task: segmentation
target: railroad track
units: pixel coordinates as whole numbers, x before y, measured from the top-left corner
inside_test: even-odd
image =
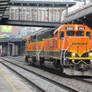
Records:
[[[73,88],[71,88],[67,86],[57,82],[48,78],[41,75],[37,73],[27,69],[22,66],[16,64],[7,60],[3,59],[3,60],[7,62],[1,62],[1,63],[10,69],[15,72],[22,77],[33,84],[34,85],[40,90],[43,92],[68,92],[66,91],[71,92],[79,92],[79,91]]]
[[[81,81],[85,83],[88,83],[92,85],[92,75],[91,77],[89,76],[76,76],[66,75],[58,74],[59,75],[63,77],[76,79],[77,80]],[[47,72],[48,70],[47,68],[47,70],[45,69]],[[51,71],[50,71],[50,72],[54,73]],[[55,73],[57,74],[57,72]],[[4,58],[4,60],[5,60],[5,59]],[[15,58],[15,60],[16,60],[16,59]],[[33,72],[33,71],[32,70],[32,72]],[[86,80],[86,78],[87,78],[87,79]]]
[[[51,73],[50,73],[47,71],[49,75],[49,77],[47,74],[47,77],[44,71],[44,70],[38,69],[40,68],[28,66],[28,64],[23,62],[19,62],[17,59],[17,61],[13,59],[5,58],[1,58],[3,59],[4,59],[4,60],[19,66],[23,68],[26,68],[29,72],[30,70],[35,73],[37,70],[38,72],[36,73],[40,73],[38,75],[46,76],[46,77],[55,81],[59,83],[60,84],[62,84],[63,82],[63,84],[68,86],[69,87],[73,89],[76,89],[77,91],[78,92],[92,92],[92,91],[90,91],[92,87],[92,81],[91,83],[92,79],[87,79],[80,77],[82,78],[77,77],[73,76],[75,77],[71,76],[73,77],[68,76],[70,77],[58,75]],[[53,76],[54,78],[51,78],[52,75],[55,75]],[[56,77],[58,78],[56,80],[55,76]],[[42,72],[43,70],[43,73],[40,72]],[[68,82],[69,80],[69,84]]]
[[[34,86],[41,92],[46,92],[46,91],[37,85],[27,78],[25,77],[21,74],[16,71],[12,68],[6,64],[1,62],[2,64],[17,74],[27,81],[28,83],[33,85]]]
[[[87,83],[91,85],[92,85],[92,79],[85,79],[79,78],[75,78],[76,80],[83,81],[81,82]]]

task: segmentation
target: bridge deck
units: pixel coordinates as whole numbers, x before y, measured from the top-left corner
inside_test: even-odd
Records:
[[[62,24],[62,13],[65,8],[66,10],[67,4],[69,7],[75,4],[74,2],[49,2],[49,1],[47,2],[43,1],[45,2],[37,1],[33,1],[27,2],[29,1],[25,2],[27,1],[19,1],[11,0],[9,3],[9,10],[5,13],[4,13],[2,21],[3,20],[1,23],[4,25],[10,25],[25,26],[23,25],[28,26],[36,26],[40,27],[38,26],[43,27],[56,27],[54,26]]]

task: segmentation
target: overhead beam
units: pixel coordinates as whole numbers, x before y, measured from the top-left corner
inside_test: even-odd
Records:
[[[55,23],[51,22],[43,22],[31,21],[32,22],[28,21],[18,21],[12,20],[8,20],[5,24],[5,22],[1,24],[3,25],[7,25],[20,26],[27,26],[40,27],[55,27],[59,25],[64,24],[62,23],[55,22],[57,23],[53,22]]]

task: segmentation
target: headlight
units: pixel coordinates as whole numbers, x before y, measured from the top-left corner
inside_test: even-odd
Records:
[[[92,53],[89,53],[89,56],[92,56]]]
[[[89,61],[92,63],[92,60]]]
[[[75,53],[72,53],[72,57],[75,57]]]
[[[92,60],[90,60],[90,64],[92,64]]]
[[[72,60],[73,64],[75,60]]]

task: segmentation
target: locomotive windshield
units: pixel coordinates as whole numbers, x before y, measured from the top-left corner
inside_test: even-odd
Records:
[[[91,37],[91,32],[86,32],[86,37],[87,35],[90,39]]]
[[[67,34],[67,36],[74,36],[74,31],[68,31]]]
[[[78,32],[72,31],[67,31],[67,34],[66,32],[67,36],[84,36],[84,32],[82,31],[76,31]],[[85,34],[88,36],[90,36],[90,33]]]
[[[84,36],[84,32],[82,31],[78,31],[77,33],[76,31],[76,36]]]

